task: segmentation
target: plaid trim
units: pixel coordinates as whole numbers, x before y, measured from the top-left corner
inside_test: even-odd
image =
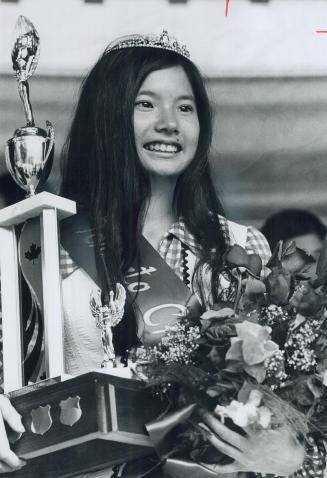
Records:
[[[306,448],[306,458],[300,470],[299,470],[293,474],[292,478],[323,478],[326,465],[326,450],[322,439],[315,438],[311,435],[312,436],[308,436]]]
[[[261,257],[264,268],[271,257],[271,253],[269,245],[265,237],[262,233],[252,226],[248,226],[247,231],[247,239],[245,248],[248,253],[257,254]]]
[[[184,223],[181,219],[178,223],[173,224],[167,233],[163,237],[158,248],[158,252],[160,255],[182,281],[184,278],[184,267],[183,244],[186,249],[191,250],[195,255],[199,254],[200,249],[194,237],[186,228]]]
[[[192,253],[198,256],[200,251],[200,247],[197,243],[193,235],[187,231],[184,221],[182,220],[174,224],[164,236],[159,245],[158,251],[161,256],[174,271],[179,278],[183,280],[184,273],[183,266],[183,262],[182,245],[186,246]],[[248,253],[257,254],[261,257],[264,269],[271,255],[270,249],[267,241],[261,232],[250,225],[247,229],[247,235],[245,249]],[[219,215],[218,217],[221,230],[225,238],[227,245],[233,245],[238,241],[232,236],[228,221],[225,217]]]
[[[59,257],[60,265],[60,270],[62,278],[63,279],[65,279],[77,269],[78,269],[78,266],[73,260],[67,251],[60,245]]]
[[[173,224],[167,233],[163,237],[159,245],[158,252],[165,261],[174,271],[179,278],[183,281],[184,273],[184,265],[182,249],[182,244],[196,256],[199,255],[201,249],[195,238],[187,229],[183,220],[181,218],[177,223]],[[222,231],[228,244],[230,241],[228,223],[226,219],[219,215],[219,220]]]

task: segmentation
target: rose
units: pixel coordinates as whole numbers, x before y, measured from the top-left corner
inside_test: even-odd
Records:
[[[297,312],[305,316],[312,316],[316,314],[322,306],[326,303],[326,299],[325,295],[319,293],[319,289],[315,289],[310,282],[305,282],[303,281],[298,284],[289,302],[290,304],[296,308]]]
[[[202,337],[199,341],[200,344],[213,345],[226,344],[230,337],[236,335],[235,324],[238,320],[236,319],[234,310],[229,307],[224,307],[224,304],[217,304],[218,310],[208,310],[201,315],[201,325],[202,323],[201,333]]]
[[[272,256],[266,266],[276,272],[281,272],[281,270],[294,274],[305,273],[308,268],[314,263],[315,263],[315,259],[303,250],[297,247],[294,241],[279,241],[279,242],[274,251]]]
[[[236,267],[243,267],[247,269],[250,273],[256,276],[259,276],[262,268],[262,261],[259,255],[255,254],[248,254],[244,248],[236,244],[229,249],[227,251],[224,256],[225,263],[232,265]]]
[[[227,352],[226,357],[226,361],[230,361],[232,366],[236,363],[241,365],[246,372],[255,378],[261,384],[265,378],[266,373],[264,364],[265,360],[273,356],[279,349],[278,345],[270,339],[271,328],[250,322],[246,321],[235,325],[237,337],[231,338],[231,346]]]
[[[245,427],[254,424],[258,425],[263,428],[267,429],[270,425],[272,413],[266,406],[260,406],[262,399],[262,393],[257,390],[252,390],[246,403],[244,403],[234,400],[226,407],[218,405],[213,412],[220,416],[224,419],[226,417],[231,418],[235,424],[241,427]]]
[[[254,277],[249,275],[246,279],[243,279],[242,284],[244,291],[240,298],[238,306],[241,311],[251,312],[261,306],[260,305],[264,303],[265,297],[266,287],[264,282]]]

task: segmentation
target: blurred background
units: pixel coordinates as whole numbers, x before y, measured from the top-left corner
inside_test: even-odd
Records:
[[[327,28],[327,0],[230,0],[226,17],[226,0],[0,0],[0,186],[0,196],[5,190],[1,178],[5,174],[4,145],[16,128],[26,123],[11,65],[11,51],[14,35],[14,28],[18,15],[25,15],[33,22],[41,37],[41,53],[38,68],[29,82],[32,106],[37,126],[44,127],[47,119],[53,123],[56,133],[56,153],[55,164],[47,187],[56,193],[60,180],[60,152],[68,130],[82,77],[86,73],[109,42],[117,36],[135,32],[159,32],[164,28],[188,46],[193,60],[205,75],[214,107],[215,132],[211,158],[216,184],[229,218],[261,227],[264,218],[282,208],[297,207],[309,209],[327,222],[327,34],[315,32]]]

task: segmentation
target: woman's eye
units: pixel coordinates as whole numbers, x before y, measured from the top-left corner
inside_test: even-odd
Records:
[[[143,109],[148,109],[153,107],[152,103],[148,101],[142,100],[138,100],[140,101],[136,101],[135,106],[136,107]]]
[[[194,109],[193,105],[187,104],[188,105],[183,105],[179,106],[180,111],[183,112],[193,112],[194,110]]]

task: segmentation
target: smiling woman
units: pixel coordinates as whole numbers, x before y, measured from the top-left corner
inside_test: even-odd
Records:
[[[180,320],[176,310],[197,307],[208,308],[218,301],[221,285],[219,279],[225,253],[231,244],[239,244],[249,253],[259,254],[263,265],[267,263],[270,253],[266,240],[257,229],[232,223],[226,219],[212,183],[208,159],[212,133],[210,105],[201,75],[190,59],[186,48],[164,33],[157,36],[135,35],[118,39],[110,44],[84,81],[64,155],[62,195],[78,202],[79,213],[71,220],[66,221],[62,229],[62,251],[63,298],[65,317],[65,358],[68,373],[81,373],[99,366],[103,361],[100,333],[90,307],[90,297],[98,296],[107,307],[119,282],[127,288],[126,316],[114,329],[113,344],[122,364],[126,366],[130,351],[142,343],[157,343],[165,326]],[[212,445],[234,459],[232,464],[219,466],[218,473],[256,472],[286,475],[296,471],[301,476],[300,470],[304,457],[304,447],[286,430],[279,430],[267,439],[263,450],[262,433],[249,436],[233,432],[212,415],[203,418],[214,437]],[[153,473],[148,470],[146,463],[118,466],[113,470],[104,470],[92,476],[161,476],[156,458],[147,463]],[[173,307],[173,313],[162,313],[162,304]],[[314,468],[309,460],[305,473]],[[7,444],[3,431],[2,442]]]

